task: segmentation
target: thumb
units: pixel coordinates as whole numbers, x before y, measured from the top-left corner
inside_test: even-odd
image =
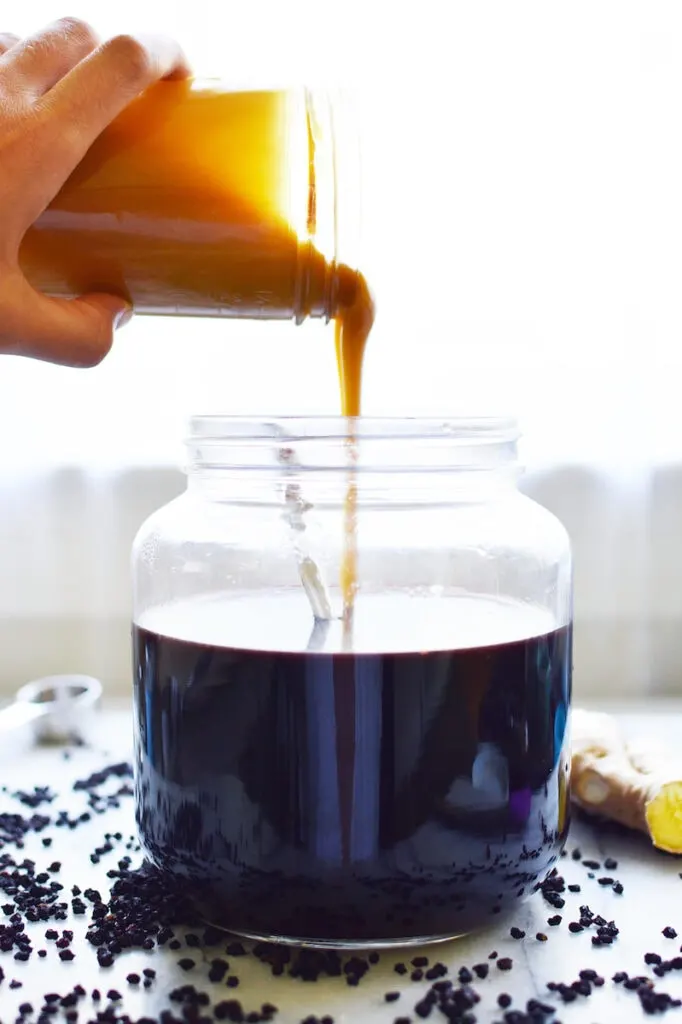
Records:
[[[56,299],[47,297],[35,291],[25,282],[25,289],[18,304],[12,303],[15,308],[14,325],[9,334],[13,336],[10,350],[16,354],[74,367],[93,367],[100,363],[110,350],[116,330],[128,322],[132,315],[132,305],[123,297],[97,293],[89,294],[76,299]]]

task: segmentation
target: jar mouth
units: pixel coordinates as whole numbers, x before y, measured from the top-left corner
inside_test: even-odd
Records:
[[[352,468],[354,472],[409,472],[471,470],[488,470],[516,464],[519,435],[517,419],[506,416],[455,417],[388,417],[292,416],[260,417],[201,415],[190,419],[186,443],[191,467],[198,469],[242,469],[259,470],[291,468],[298,471],[321,472]]]

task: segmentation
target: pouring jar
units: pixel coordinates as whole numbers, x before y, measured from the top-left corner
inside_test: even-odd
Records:
[[[500,918],[536,889],[560,853],[568,827],[568,713],[571,685],[571,558],[567,533],[553,515],[517,490],[516,424],[504,419],[433,420],[241,419],[206,417],[192,421],[188,442],[188,490],[144,523],[134,545],[134,670],[136,737],[136,816],[143,846],[152,862],[176,876],[210,922],[247,937],[334,947],[415,944],[462,935]],[[352,622],[343,617],[339,582],[350,542],[354,546],[356,581]],[[353,516],[349,526],[349,487],[353,494]]]
[[[31,285],[50,295],[68,297],[98,290],[128,297],[138,313],[276,319],[330,318],[353,301],[358,280],[347,262],[357,256],[359,160],[353,114],[347,96],[301,88],[238,90],[218,80],[161,81],[139,97],[102,133],[51,204],[25,236],[20,253],[20,265]]]

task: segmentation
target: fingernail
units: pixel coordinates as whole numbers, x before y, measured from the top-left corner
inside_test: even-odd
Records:
[[[114,321],[114,329],[118,330],[127,324],[131,319],[133,315],[133,306],[127,306],[117,314]]]

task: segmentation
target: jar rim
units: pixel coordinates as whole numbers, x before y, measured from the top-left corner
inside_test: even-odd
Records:
[[[191,418],[186,439],[190,471],[245,471],[268,470],[312,472],[394,473],[444,473],[500,470],[516,465],[519,433],[516,418],[506,416],[452,417],[448,418],[401,417],[281,416],[263,417],[204,415]]]
[[[276,439],[280,441],[311,441],[416,440],[446,440],[452,443],[458,442],[488,444],[517,442],[520,437],[517,418],[509,416],[402,417],[396,416],[381,417],[305,416],[254,416],[209,414],[192,416],[189,420],[186,443],[223,444],[233,442],[247,443]]]

